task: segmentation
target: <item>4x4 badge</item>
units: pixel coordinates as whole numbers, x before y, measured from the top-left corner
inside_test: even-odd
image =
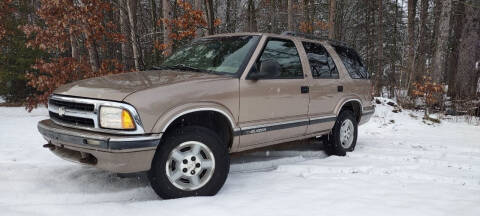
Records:
[[[66,110],[65,107],[60,107],[59,106],[58,111],[59,116],[63,116],[64,115]]]

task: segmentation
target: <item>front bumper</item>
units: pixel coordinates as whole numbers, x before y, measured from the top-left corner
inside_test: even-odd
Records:
[[[131,173],[149,170],[155,153],[156,148],[160,141],[161,134],[141,135],[116,135],[93,132],[70,128],[59,125],[50,120],[43,120],[38,123],[38,130],[49,144],[45,145],[54,153],[58,156],[67,160],[93,165],[101,169],[119,173]]]

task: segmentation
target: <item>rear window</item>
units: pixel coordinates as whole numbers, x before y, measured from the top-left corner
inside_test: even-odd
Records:
[[[352,79],[370,79],[370,76],[356,51],[350,48],[348,48],[341,46],[336,46],[334,45],[333,47],[340,57]]]

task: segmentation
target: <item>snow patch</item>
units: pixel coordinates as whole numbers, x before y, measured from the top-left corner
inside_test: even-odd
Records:
[[[433,126],[422,123],[423,113],[405,110],[398,113],[392,113],[393,107],[385,103],[378,104],[371,121],[359,127],[359,136],[356,149],[345,157],[327,156],[324,152],[314,148],[293,147],[285,151],[272,149],[232,156],[231,174],[223,188],[215,197],[199,197],[171,200],[160,200],[150,187],[145,175],[126,177],[62,160],[41,147],[45,142],[36,129],[36,122],[49,117],[46,108],[37,109],[28,114],[23,108],[0,107],[0,171],[0,215],[136,215],[272,215],[457,215],[479,215],[480,204],[480,127],[461,120],[447,120]]]

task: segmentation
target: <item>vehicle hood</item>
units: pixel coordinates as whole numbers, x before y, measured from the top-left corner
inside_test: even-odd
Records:
[[[55,90],[53,94],[99,99],[117,101],[122,101],[129,95],[135,92],[140,91],[145,89],[185,82],[190,82],[198,80],[215,80],[225,78],[227,76],[213,74],[183,71],[163,70],[155,70],[151,71],[145,71],[124,73],[93,78],[83,80],[64,85]]]

